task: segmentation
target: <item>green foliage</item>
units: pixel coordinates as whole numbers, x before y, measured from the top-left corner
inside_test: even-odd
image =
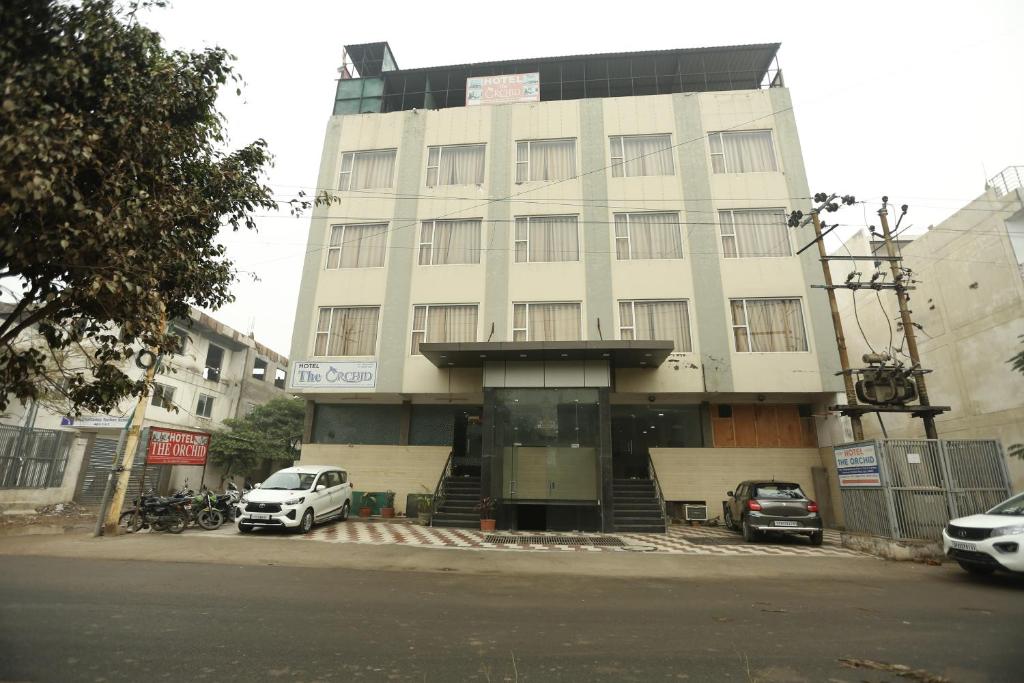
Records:
[[[64,389],[74,410],[111,411],[124,397],[140,395],[146,387],[123,372],[123,362],[145,346],[176,351],[177,338],[162,331],[163,319],[187,319],[190,305],[214,309],[232,299],[229,288],[237,274],[216,237],[221,227],[255,229],[254,212],[277,207],[262,176],[271,159],[263,139],[230,151],[215,101],[223,85],[240,83],[229,53],[216,47],[197,52],[167,51],[158,34],[136,23],[133,7],[126,10],[111,0],[5,0],[0,6],[0,276],[18,282],[20,298],[10,315],[0,322],[0,411],[13,397],[23,402],[40,395],[52,353],[74,348],[86,361],[65,373]],[[38,343],[24,344],[24,332],[37,330]]]
[[[224,477],[234,474],[248,474],[268,460],[291,461],[297,456],[290,446],[290,440],[302,434],[305,415],[305,406],[303,400],[283,397],[255,407],[246,417],[238,419],[228,419],[223,422],[227,428],[213,433],[209,453],[212,462],[224,468]]]

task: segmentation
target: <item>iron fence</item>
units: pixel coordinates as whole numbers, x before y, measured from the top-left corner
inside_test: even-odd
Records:
[[[1010,481],[1001,445],[995,440],[949,440],[889,439],[867,443],[873,447],[877,460],[880,485],[847,487],[840,482],[841,497],[847,529],[895,539],[939,540],[941,531],[951,519],[986,511],[1011,495]]]
[[[55,430],[22,428],[8,425],[0,425],[0,489],[32,489],[58,487],[62,484],[73,434],[69,432]]]

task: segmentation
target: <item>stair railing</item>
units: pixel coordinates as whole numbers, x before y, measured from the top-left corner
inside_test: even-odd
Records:
[[[665,499],[661,488],[660,483],[653,460],[648,452],[647,460],[648,468],[648,477],[654,482],[655,492],[658,500],[659,508],[663,522],[666,528],[668,527],[668,520]]]
[[[440,504],[443,499],[444,493],[444,483],[450,475],[452,471],[454,451],[450,451],[444,467],[435,487],[431,502],[432,506],[432,515],[436,515]]]

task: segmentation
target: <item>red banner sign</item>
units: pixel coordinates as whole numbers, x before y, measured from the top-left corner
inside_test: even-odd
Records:
[[[206,464],[211,435],[207,433],[192,432],[160,428],[151,428],[147,450],[147,464],[154,464],[193,465],[202,466]]]

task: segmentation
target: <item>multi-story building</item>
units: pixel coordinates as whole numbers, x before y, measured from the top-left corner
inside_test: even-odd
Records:
[[[408,493],[466,487],[496,501],[500,528],[603,529],[651,528],[644,496],[656,496],[657,482],[667,502],[707,504],[714,517],[727,490],[746,477],[796,478],[811,491],[827,438],[825,408],[842,384],[826,298],[809,286],[822,280],[814,250],[795,255],[805,235],[787,228],[788,212],[811,203],[791,101],[776,65],[777,44],[532,59],[401,70],[386,43],[349,46],[325,138],[317,186],[340,199],[313,212],[293,338],[290,389],[307,399],[308,414],[301,463],[335,462],[348,468],[359,490],[396,490],[400,510]],[[446,520],[472,523],[473,510],[452,508]]]
[[[1014,371],[1008,360],[1024,348],[1024,167],[1011,167],[991,180],[985,192],[940,223],[917,237],[900,239],[899,253],[912,273],[911,305],[914,323],[921,326],[916,336],[923,367],[932,371],[925,376],[931,404],[951,407],[935,418],[940,439],[997,438],[1007,451],[1024,441],[1024,375]],[[895,297],[884,292],[879,296],[870,291],[839,292],[840,312],[852,361],[856,364],[865,352],[883,350],[909,366]],[[879,421],[864,419],[865,437],[923,438],[922,421],[903,414],[884,414],[884,434]],[[858,231],[836,253],[843,255],[886,254],[884,245],[866,231]],[[1024,460],[1010,456],[1007,465],[1014,491],[1024,490]],[[849,269],[862,272],[854,277],[869,280],[873,266],[866,260]],[[833,264],[834,277],[840,281],[846,274]],[[889,266],[881,264],[883,274]]]

